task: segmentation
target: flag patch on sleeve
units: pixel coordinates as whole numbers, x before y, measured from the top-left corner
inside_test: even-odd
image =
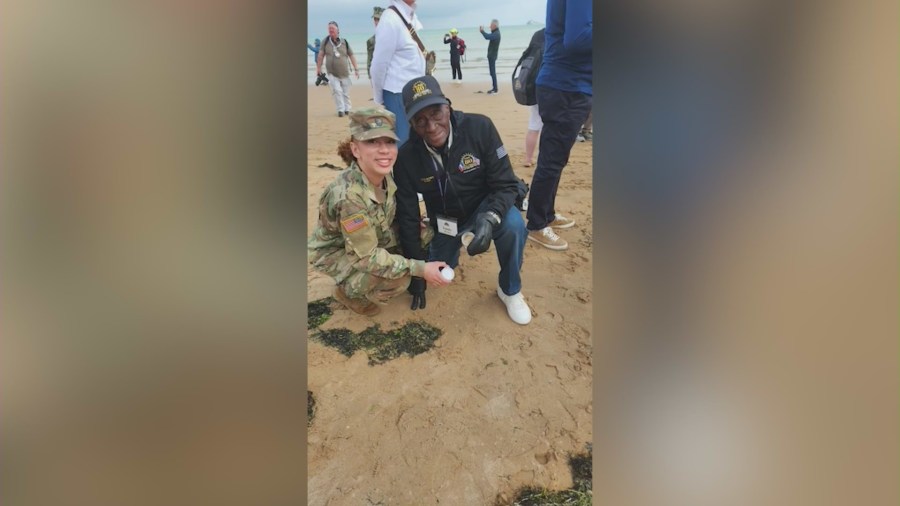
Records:
[[[507,156],[507,152],[504,146],[502,145],[496,150],[497,158],[500,159],[504,157]]]
[[[356,213],[341,221],[341,224],[346,233],[352,233],[365,228],[369,225],[369,223],[366,217],[363,213]]]

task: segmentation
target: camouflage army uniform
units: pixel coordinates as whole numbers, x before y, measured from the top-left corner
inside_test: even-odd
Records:
[[[375,37],[374,35],[367,40],[367,51],[368,55],[367,64],[367,74],[371,80],[370,68],[374,53],[375,41]]]
[[[371,78],[370,70],[374,52],[375,44],[375,37],[374,35],[367,40],[367,52],[368,56],[367,61],[367,74],[370,80]],[[377,21],[380,20],[381,15],[385,9],[376,6],[373,10],[373,14],[372,18]]]
[[[395,194],[396,186],[391,175],[386,176],[386,197],[382,204],[377,201],[374,187],[355,162],[349,168],[341,173],[325,190],[320,198],[318,224],[308,242],[309,260],[315,269],[331,276],[349,297],[356,299],[365,298],[374,302],[384,302],[406,290],[411,276],[423,276],[425,262],[421,260],[410,260],[395,252],[399,250],[396,231],[393,225],[396,208]]]

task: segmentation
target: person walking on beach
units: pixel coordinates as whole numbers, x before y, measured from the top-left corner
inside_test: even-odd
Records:
[[[458,36],[458,29],[453,28],[444,37],[443,42],[450,45],[450,61],[452,72],[452,81],[462,81],[462,74],[460,64],[460,42],[461,40]]]
[[[390,0],[390,5],[383,12],[375,34],[377,42],[372,59],[371,74],[371,83],[373,91],[373,100],[378,104],[382,104],[399,118],[405,117],[401,92],[404,85],[411,79],[425,74],[426,66],[424,47],[413,33],[423,28],[416,14],[416,0]],[[409,135],[409,124],[405,121],[397,121],[397,134],[401,147]]]
[[[493,122],[484,115],[454,111],[434,76],[422,76],[407,82],[402,91],[406,115],[413,130],[407,143],[401,147],[394,173],[397,186],[397,219],[401,247],[406,258],[446,262],[452,269],[458,265],[461,245],[465,244],[470,256],[486,253],[493,239],[500,267],[497,294],[506,307],[508,315],[515,323],[525,325],[531,321],[531,312],[521,292],[521,270],[527,233],[521,214],[515,206],[520,181],[513,171],[508,154]],[[420,245],[420,211],[417,193],[422,195],[434,236],[426,250]],[[413,310],[425,308],[426,279],[415,275],[409,285]]]
[[[351,137],[339,144],[338,152],[348,166],[323,192],[319,201],[318,223],[308,242],[309,261],[315,269],[335,278],[334,299],[360,315],[371,316],[381,311],[378,304],[404,293],[413,275],[439,286],[449,283],[440,275],[440,268],[445,267],[446,263],[409,259],[398,254],[396,234],[392,226],[396,210],[396,186],[391,175],[391,170],[397,157],[397,137],[394,131],[395,116],[381,106],[354,110],[349,114]]]
[[[351,63],[356,78],[359,78],[358,66],[354,55],[347,40],[339,37],[339,26],[333,21],[328,24],[328,31],[329,35],[323,43],[317,59],[317,73],[322,73],[322,65],[324,61],[328,76],[328,81],[331,88],[339,118],[349,113],[351,106],[349,95],[351,84],[349,73]]]
[[[375,45],[375,34],[367,40],[367,75],[371,82],[371,65],[373,57]],[[376,30],[381,16],[384,10],[384,8],[376,6],[373,10],[373,14],[372,18]]]
[[[498,91],[498,84],[496,70],[496,61],[498,57],[499,47],[501,36],[497,19],[493,19],[490,24],[490,33],[484,32],[483,26],[479,26],[479,30],[483,37],[489,41],[487,55],[489,70],[492,80],[492,89],[487,92],[489,94],[496,94]]]
[[[566,250],[569,244],[556,234],[554,230],[574,227],[575,221],[556,212],[555,204],[561,173],[567,163],[576,138],[590,111],[592,92],[592,5],[590,0],[555,0],[547,3],[545,31],[545,47],[542,64],[537,77],[536,95],[543,127],[540,137],[537,164],[530,187],[527,217],[528,238],[551,250]]]

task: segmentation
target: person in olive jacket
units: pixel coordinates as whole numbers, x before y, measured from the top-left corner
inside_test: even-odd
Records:
[[[486,253],[493,239],[500,267],[497,293],[512,320],[523,325],[531,322],[531,312],[521,292],[521,270],[527,233],[523,219],[515,204],[519,191],[519,179],[514,172],[504,145],[492,121],[484,115],[454,111],[434,77],[422,76],[411,80],[403,87],[402,94],[406,115],[412,125],[409,139],[400,149],[394,171],[397,188],[397,221],[401,247],[405,258],[443,261],[454,269],[458,264],[461,244],[467,244],[468,255]],[[434,230],[434,236],[426,251],[421,245],[420,236],[421,217],[417,193],[422,195],[430,225]],[[426,284],[422,277],[413,277],[407,290],[413,295],[412,310],[424,308]]]

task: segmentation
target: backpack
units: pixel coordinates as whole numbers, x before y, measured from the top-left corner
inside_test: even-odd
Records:
[[[536,79],[542,62],[544,46],[544,30],[543,28],[534,34],[529,45],[525,50],[519,60],[512,74],[512,85],[514,97],[517,103],[528,106],[537,104],[536,93]]]
[[[458,47],[459,55],[462,56],[465,54],[466,45],[464,40],[461,38],[457,37],[458,39]]]

